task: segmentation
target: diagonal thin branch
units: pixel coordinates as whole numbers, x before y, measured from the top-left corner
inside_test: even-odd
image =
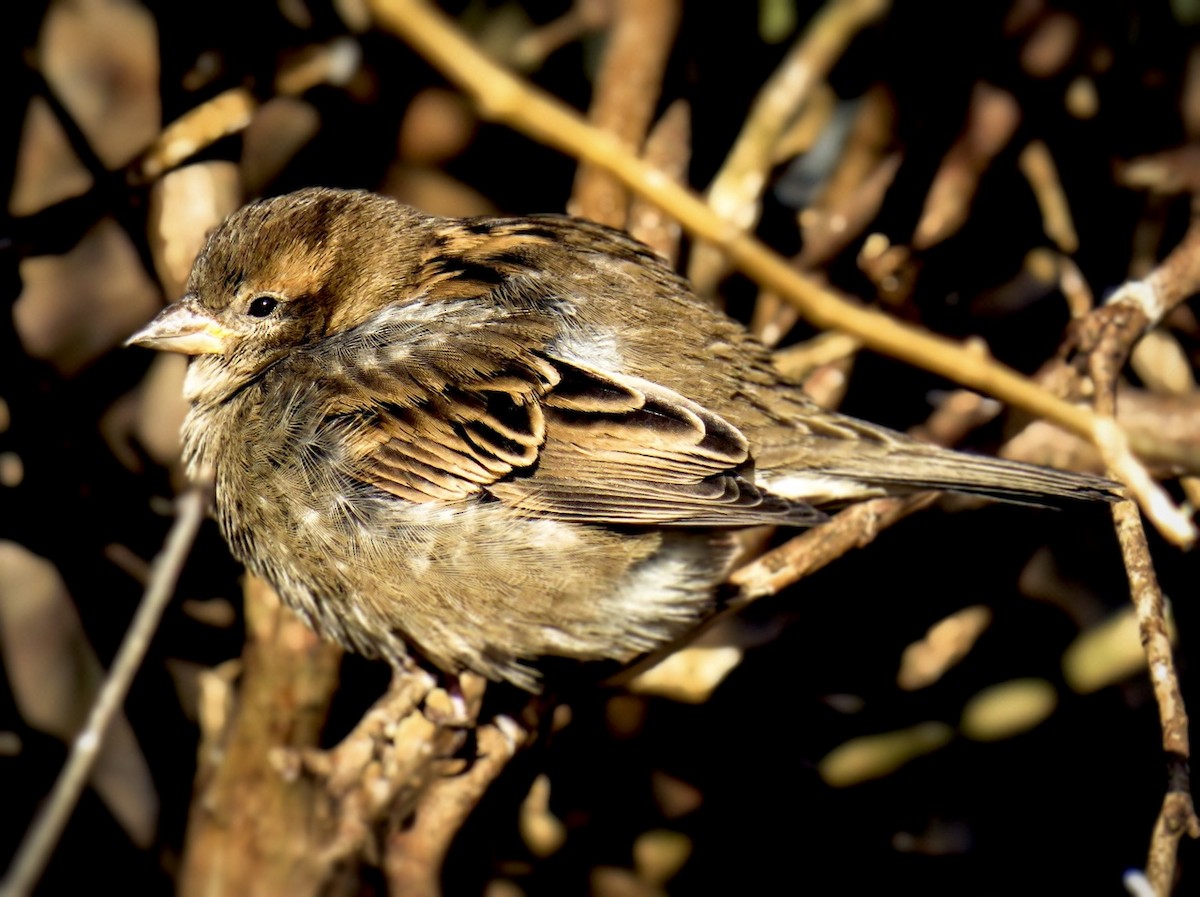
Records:
[[[3,897],[23,897],[32,891],[56,845],[87,780],[110,722],[122,704],[170,598],[207,509],[210,490],[197,486],[182,495],[178,503],[178,516],[167,537],[163,551],[155,561],[145,594],[117,654],[108,677],[98,695],[84,727],[74,741],[69,757],[52,791],[18,849],[8,875],[0,888]]]

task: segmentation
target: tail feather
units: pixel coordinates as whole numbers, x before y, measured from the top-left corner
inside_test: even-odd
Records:
[[[914,441],[898,433],[872,428],[871,439],[841,439],[809,435],[786,446],[773,446],[759,462],[759,479],[768,489],[789,498],[806,500],[822,508],[883,495],[897,495],[927,489],[973,494],[1018,504],[1053,505],[1076,501],[1115,501],[1123,497],[1120,484],[1099,476],[1057,470],[1016,461],[965,453]]]
[[[979,495],[1015,503],[1046,504],[1047,497],[1079,501],[1115,501],[1121,498],[1121,485],[1100,476],[1056,470],[1020,462],[922,446],[917,452],[892,451],[895,464],[878,466],[851,464],[834,465],[823,472],[827,475],[851,477],[892,489],[934,489]]]

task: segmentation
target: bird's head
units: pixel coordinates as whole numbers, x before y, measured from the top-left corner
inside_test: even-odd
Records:
[[[235,213],[215,229],[195,261],[184,295],[127,340],[128,344],[195,356],[186,388],[191,401],[220,401],[248,384],[275,362],[327,335],[353,327],[385,305],[400,300],[420,260],[404,247],[416,246],[411,230],[425,226],[428,217],[390,200],[362,192],[315,188],[252,204]]]

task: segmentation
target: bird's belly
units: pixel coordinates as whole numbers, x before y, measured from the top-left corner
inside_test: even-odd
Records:
[[[532,681],[521,660],[553,655],[593,659],[628,659],[674,636],[692,624],[706,607],[724,563],[725,549],[700,532],[627,532],[520,515],[498,502],[471,502],[453,506],[404,502],[383,493],[348,500],[298,492],[266,481],[252,498],[218,493],[219,515],[226,539],[249,569],[275,587],[283,600],[315,628],[357,652],[401,662],[410,647],[449,671],[468,668],[527,685]],[[272,542],[265,533],[289,534]]]

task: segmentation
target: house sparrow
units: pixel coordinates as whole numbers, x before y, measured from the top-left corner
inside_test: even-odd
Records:
[[[543,656],[627,661],[676,637],[704,615],[734,551],[729,529],[759,524],[811,527],[825,519],[821,509],[917,489],[945,489],[1018,501],[1110,498],[1115,485],[1108,480],[949,451],[818,407],[773,367],[770,352],[736,322],[706,304],[648,249],[620,231],[564,216],[446,220],[364,192],[310,189],[249,205],[217,228],[195,262],[185,294],[128,342],[193,355],[184,386],[191,407],[182,431],[188,472],[213,471],[218,523],[234,554],[314,627],[351,649],[406,665],[410,648],[446,672],[468,670],[535,691],[539,677],[529,662]]]

